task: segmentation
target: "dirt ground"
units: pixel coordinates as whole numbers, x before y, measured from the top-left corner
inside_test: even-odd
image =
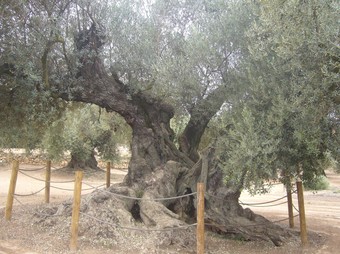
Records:
[[[238,240],[233,240],[208,232],[206,234],[206,253],[214,254],[225,253],[223,254],[252,253],[258,254],[267,253],[272,254],[311,253],[320,254],[339,253],[340,243],[340,176],[331,171],[327,171],[327,176],[331,186],[328,190],[315,192],[305,191],[304,195],[306,212],[309,246],[302,248],[298,237],[299,225],[298,217],[296,217],[294,231],[297,236],[290,242],[280,247],[274,247],[271,243],[261,242],[250,242]],[[5,209],[11,173],[11,165],[0,163],[0,254],[15,254],[70,253],[69,248],[70,233],[68,226],[71,221],[64,221],[64,228],[56,225],[38,226],[33,219],[33,215],[36,211],[45,209],[49,205],[44,205],[44,190],[33,196],[18,196],[14,203],[12,219],[8,222],[4,220]],[[108,253],[163,253],[196,253],[196,245],[166,243],[162,244],[155,244],[151,239],[153,234],[146,235],[139,232],[125,236],[123,231],[119,237],[110,241],[97,239],[87,239],[80,235],[78,240],[79,246],[77,253],[91,254]],[[44,182],[36,179],[44,179],[44,170],[26,171],[27,176],[19,172],[16,189],[16,194],[31,194],[44,187]],[[262,215],[269,219],[278,223],[287,228],[287,204],[276,205],[286,200],[284,199],[277,202],[254,206],[247,206],[257,213]],[[252,196],[246,193],[242,194],[240,200],[246,204],[262,203],[277,199],[286,195],[285,190],[282,185],[275,185],[269,194]],[[72,197],[73,183],[52,183],[50,203],[60,203]],[[94,174],[84,175],[84,182],[90,185],[83,184],[84,190],[89,186],[99,186],[105,183],[105,171]],[[63,182],[75,178],[72,174],[59,170],[55,168],[52,172],[52,181]],[[112,169],[111,174],[111,182],[121,182],[127,171],[120,169]],[[23,164],[19,168],[29,170],[42,168],[44,166]],[[297,208],[297,197],[293,194],[293,202]],[[194,228],[187,234],[195,234]],[[81,193],[88,193],[93,190],[85,190]]]

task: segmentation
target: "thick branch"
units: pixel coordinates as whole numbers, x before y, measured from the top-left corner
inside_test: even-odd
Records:
[[[80,77],[72,82],[69,86],[59,87],[56,88],[59,93],[58,95],[63,99],[69,101],[76,101],[88,103],[95,104],[105,109],[110,112],[116,112],[125,118],[126,122],[131,126],[136,122],[137,109],[133,102],[129,97],[121,88],[121,84],[117,83],[117,81],[110,77],[100,79],[90,80],[86,80]]]
[[[211,119],[217,112],[225,101],[225,86],[220,86],[212,92],[205,98],[199,101],[198,103],[191,113],[191,117],[185,129],[179,138],[180,150],[189,156],[190,159],[196,162],[200,158],[197,151],[202,136],[208,124]]]

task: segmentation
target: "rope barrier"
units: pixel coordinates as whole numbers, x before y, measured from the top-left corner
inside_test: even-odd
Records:
[[[82,212],[79,213],[83,215],[85,215],[84,216],[96,221],[97,221],[110,226],[113,227],[117,227],[122,229],[138,231],[147,232],[153,232],[151,231],[158,232],[171,231],[181,229],[187,229],[193,226],[197,226],[197,223],[192,224],[188,225],[181,226],[169,228],[157,229],[147,229],[131,227],[122,226],[120,225],[111,223],[97,218]],[[244,227],[257,226],[264,225],[267,223],[255,223],[257,224],[243,225],[236,225],[240,227]],[[288,220],[290,218],[286,218],[282,219],[274,221],[269,221],[272,223],[277,223]],[[224,226],[222,225],[218,225],[210,223],[205,223],[206,226]],[[295,217],[299,216],[297,215],[293,216]]]
[[[43,188],[37,191],[30,194],[14,194],[14,196],[19,196],[23,197],[32,196],[37,194],[45,189],[45,187],[43,187]]]
[[[250,206],[256,207],[270,207],[277,206],[288,203],[288,201],[285,201],[280,203],[269,205],[260,205],[262,204],[256,205],[252,205]],[[249,206],[251,205],[247,205]]]
[[[94,190],[94,189],[99,189],[99,186],[98,187],[91,187],[91,188],[82,188],[82,191]],[[100,186],[103,186],[103,185],[100,185]],[[104,184],[105,185],[105,184]]]
[[[240,200],[239,201],[240,204],[243,205],[258,207],[268,207],[281,205],[287,203],[287,201],[272,205],[264,205],[266,204],[273,203],[277,201],[281,200],[287,197],[288,196],[283,196],[285,197],[281,197],[281,198],[270,201],[258,203],[245,203]],[[211,197],[214,198],[222,200],[224,200],[224,198],[212,195],[213,194],[205,193],[206,194]]]
[[[91,187],[91,189],[98,189],[104,186],[106,186],[106,184],[105,183],[98,186],[92,186],[91,184],[84,182],[82,182],[83,184]]]
[[[54,166],[51,166],[52,169],[55,170],[63,169],[63,167],[58,168]]]
[[[67,183],[74,183],[74,180],[69,180],[67,181],[46,181],[44,182],[54,183],[58,183],[62,184]]]
[[[28,172],[32,172],[42,170],[46,168],[47,167],[41,167],[43,168],[33,169],[18,169],[21,171]]]
[[[157,232],[179,230],[185,230],[197,225],[198,223],[161,228],[147,228],[129,227],[116,224],[100,219],[82,212],[79,213],[91,219],[112,227],[116,227],[122,229],[138,231],[147,232]],[[178,196],[157,198],[153,198],[133,197],[109,191],[105,189],[99,189],[106,184],[102,184],[98,186],[94,186],[88,183],[84,182],[83,183],[91,188],[83,188],[82,191],[97,190],[108,193],[114,196],[121,198],[136,200],[153,201],[161,201],[179,199],[195,195],[197,195],[197,192],[190,193]],[[282,202],[275,204],[270,204],[281,200],[287,198],[287,195],[270,201],[255,203],[245,203],[240,200],[238,202],[242,205],[258,207],[265,207],[278,206],[287,203],[287,201]],[[62,181],[48,181],[29,175],[24,172],[32,172],[41,170],[46,168],[44,167],[40,168],[34,169],[20,169],[17,171],[26,176],[35,180],[47,183],[74,183],[76,180]],[[13,194],[15,199],[20,205],[25,206],[17,197],[23,197],[32,196],[37,194],[47,188],[43,186],[43,188],[35,192],[28,194]],[[234,226],[243,227],[247,227],[265,225],[270,222],[271,223],[277,223],[288,220],[290,219],[288,218],[278,220],[265,222],[246,225],[231,225]],[[37,211],[32,214],[43,216],[62,216],[64,215],[48,214],[50,213],[38,212]],[[63,188],[55,186],[50,186],[50,188],[53,188],[66,191],[74,191],[74,189]],[[223,201],[226,197],[221,197],[206,193],[206,195]],[[203,223],[208,226],[226,227],[223,225],[219,225],[211,223]],[[267,185],[277,185],[283,183],[273,183]],[[293,205],[294,208],[299,214],[299,210]],[[291,192],[296,193],[297,189]],[[292,217],[296,217],[300,215],[296,215]],[[86,199],[85,202],[89,202]]]
[[[243,205],[252,206],[266,204],[273,203],[277,201],[281,200],[287,197],[287,196],[287,195],[280,198],[274,200],[258,203],[245,203],[240,200],[239,201],[240,204]]]
[[[179,199],[185,197],[192,196],[197,194],[197,192],[195,192],[178,196],[173,197],[159,198],[150,199],[144,198],[133,197],[120,194],[112,192],[105,190],[100,190],[100,191],[108,193],[118,197],[123,198],[135,200],[152,201],[161,201],[168,200]],[[85,183],[84,184],[92,187],[94,187],[89,184]]]
[[[14,198],[19,204],[23,206],[24,205],[16,196],[15,194],[14,197]]]
[[[71,189],[67,188],[63,188],[55,186],[50,185],[52,186],[49,187],[56,189],[67,191],[74,191],[74,188]],[[95,189],[99,189],[101,187],[105,186],[105,184],[101,184],[103,185],[100,185],[96,187],[87,188],[83,188],[82,191],[86,191]]]
[[[289,220],[289,216],[288,218],[282,219],[280,220],[272,221],[272,223],[276,223],[284,221]],[[294,215],[293,218],[300,216],[297,214],[298,215]]]
[[[293,208],[299,213],[299,209],[296,208],[294,204],[292,204]]]
[[[184,230],[197,225],[197,223],[192,224],[168,228],[158,229],[146,229],[131,227],[122,226],[117,224],[115,224],[102,220],[99,219],[90,215],[89,215],[82,212],[79,213],[87,217],[102,223],[113,227],[117,227],[122,229],[138,231],[150,232],[154,231],[156,232],[177,230],[180,229]]]
[[[50,188],[58,189],[59,190],[70,191],[74,191],[74,189],[63,188],[54,186],[50,186]]]
[[[20,170],[19,171],[20,173],[26,176],[35,180],[43,182],[56,183],[70,183],[74,182],[74,180],[62,181],[46,181],[46,180],[31,176],[25,173]]]

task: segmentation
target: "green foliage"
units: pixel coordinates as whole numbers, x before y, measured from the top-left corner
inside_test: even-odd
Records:
[[[92,105],[87,105],[77,104],[67,110],[62,118],[52,124],[45,134],[42,143],[42,148],[46,150],[52,159],[60,159],[66,151],[68,151],[84,161],[88,158],[95,149],[103,160],[115,160],[119,159],[117,152],[117,145],[127,145],[131,134],[125,123],[116,115],[105,112],[101,110],[96,106]]]
[[[260,9],[260,18],[248,33],[253,42],[257,38],[264,38],[252,44],[250,48],[253,66],[260,66],[261,70],[250,67],[248,74],[252,79],[262,90],[272,91],[274,96],[279,98],[276,106],[282,119],[282,139],[279,154],[285,173],[294,175],[301,165],[304,177],[309,178],[322,172],[323,163],[326,159],[325,154],[330,147],[331,137],[330,129],[333,124],[329,115],[336,110],[335,99],[337,94],[332,88],[338,73],[334,72],[324,75],[324,69],[332,69],[333,63],[329,58],[329,54],[334,54],[334,44],[337,39],[336,5],[334,1],[311,1],[307,2],[289,1],[281,5],[278,1],[264,3]],[[256,79],[260,75],[260,79]]]
[[[329,183],[326,177],[322,175],[318,175],[320,176],[316,176],[312,179],[308,179],[310,180],[306,181],[303,183],[306,190],[311,190],[315,191],[320,190],[327,190],[329,187]]]
[[[41,93],[36,90],[36,87],[28,82],[23,86],[20,81],[9,80],[3,82],[14,82],[13,88],[7,89],[7,87],[3,88],[0,80],[0,105],[1,109],[0,114],[0,147],[16,147],[25,148],[29,150],[36,147],[45,131],[51,123],[60,117],[60,113],[65,107],[66,103],[60,99],[53,99],[49,93]]]
[[[225,127],[220,132],[220,137],[216,140],[215,145],[217,149],[221,167],[225,170],[225,179],[226,183],[239,188],[246,188],[253,194],[266,192],[268,189],[264,183],[266,181],[277,177],[276,167],[277,153],[277,148],[280,142],[277,128],[273,128],[276,124],[276,118],[271,115],[262,114],[262,118],[255,112],[245,106],[236,112],[235,111],[225,114],[221,121]]]
[[[52,122],[60,117],[60,112],[64,110],[66,103],[51,96],[51,92],[44,89],[42,84],[41,69],[41,53],[44,47],[49,34],[47,31],[52,25],[45,15],[33,15],[31,11],[36,11],[40,13],[43,6],[34,4],[34,7],[40,10],[33,10],[26,7],[30,4],[26,1],[11,1],[1,1],[0,6],[0,27],[1,31],[0,40],[0,109],[0,146],[5,147],[23,147],[29,149],[35,148],[39,142],[45,130]],[[5,72],[3,68],[6,64],[12,66],[10,70]]]
[[[228,127],[222,132],[224,139],[218,139],[217,143],[228,183],[232,181],[254,192],[263,190],[263,180],[278,177],[277,171],[281,173],[282,182],[286,176],[293,176],[301,173],[304,181],[309,182],[322,173],[329,161],[329,157],[338,158],[339,137],[338,124],[339,109],[336,100],[338,92],[332,88],[338,85],[338,72],[334,70],[337,63],[329,58],[337,51],[335,47],[338,33],[336,11],[339,6],[333,1],[311,1],[307,2],[297,1],[262,1],[252,7],[257,16],[247,33],[249,54],[246,54],[240,65],[245,74],[243,81],[245,91],[225,114],[224,125]],[[324,70],[329,70],[326,75]],[[332,127],[335,131],[331,132]]]

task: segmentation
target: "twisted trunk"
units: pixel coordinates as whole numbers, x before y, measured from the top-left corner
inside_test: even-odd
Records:
[[[58,87],[59,96],[67,100],[78,101],[97,104],[108,111],[114,111],[120,114],[131,127],[133,135],[131,145],[132,154],[128,169],[128,173],[123,183],[111,186],[107,191],[143,198],[137,202],[98,192],[93,195],[91,202],[95,203],[98,210],[98,203],[108,202],[114,207],[119,207],[109,216],[116,223],[126,224],[136,220],[142,220],[145,225],[164,228],[185,225],[185,223],[195,221],[196,212],[194,195],[180,199],[151,201],[155,198],[176,196],[196,192],[196,184],[201,178],[201,169],[202,161],[199,157],[197,151],[200,139],[209,120],[220,107],[224,101],[219,89],[200,102],[181,138],[181,150],[173,144],[174,134],[170,127],[170,120],[175,112],[172,107],[144,92],[132,91],[118,79],[107,74],[101,61],[95,53],[98,48],[94,48],[90,54],[91,58],[81,57],[82,66],[79,70],[77,77],[68,87]],[[241,236],[245,239],[263,239],[270,240],[276,245],[280,245],[286,235],[285,231],[247,209],[243,209],[238,202],[240,190],[224,184],[222,171],[215,162],[213,150],[208,150],[205,156],[207,160],[206,177],[206,220],[210,229],[222,234]],[[78,45],[80,50],[84,47],[90,49],[96,45],[96,38],[81,39],[86,44]],[[95,212],[93,206],[89,206],[83,210],[91,213]],[[200,114],[204,108],[211,108],[208,112]],[[262,224],[256,227],[249,226],[258,222]],[[95,33],[82,33],[88,36],[95,36]]]

